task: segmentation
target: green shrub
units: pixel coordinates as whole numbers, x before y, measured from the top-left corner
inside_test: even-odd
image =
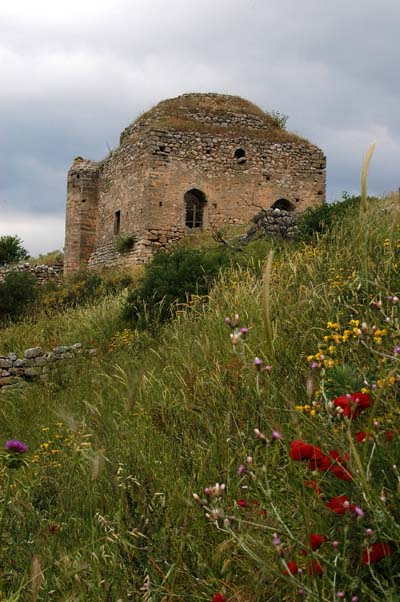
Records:
[[[134,236],[130,235],[121,235],[116,238],[115,243],[115,247],[118,252],[124,254],[124,253],[128,253],[133,247],[135,242],[135,240]]]
[[[187,302],[191,295],[206,295],[220,270],[231,265],[229,253],[222,249],[204,250],[180,248],[172,252],[156,255],[150,263],[146,265],[144,276],[139,286],[129,294],[123,314],[124,319],[139,322],[147,322],[157,320],[164,321],[170,316],[175,304]]]
[[[298,224],[298,233],[296,239],[300,241],[308,242],[317,236],[329,231],[336,224],[346,216],[358,210],[360,203],[360,196],[350,196],[344,193],[343,200],[328,204],[324,204],[317,207],[308,209],[299,219]]]
[[[123,273],[102,275],[96,273],[80,272],[70,277],[62,283],[48,282],[43,288],[41,292],[41,303],[44,308],[60,308],[85,304],[105,294],[109,293],[113,294],[127,287],[132,284],[132,278],[127,274]]]
[[[26,308],[35,302],[38,296],[38,290],[35,277],[28,273],[22,272],[10,272],[5,278],[4,282],[0,283],[0,320],[14,319],[25,313]]]
[[[26,250],[22,247],[22,240],[17,236],[4,235],[0,237],[0,265],[4,265],[23,260],[28,258],[28,254]]]

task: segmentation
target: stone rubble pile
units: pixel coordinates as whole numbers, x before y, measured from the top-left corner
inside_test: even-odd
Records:
[[[23,358],[18,358],[17,354],[12,352],[5,355],[0,355],[0,393],[12,387],[20,386],[25,383],[40,378],[44,379],[52,367],[60,362],[72,359],[81,354],[96,355],[96,350],[92,348],[83,350],[82,344],[77,343],[69,346],[57,346],[50,352],[44,352],[41,347],[36,347],[25,350]]]
[[[242,239],[242,242],[247,243],[257,234],[257,236],[290,239],[294,237],[297,232],[297,222],[298,214],[276,208],[275,209],[267,208],[257,213],[252,220],[253,224],[246,234]]]

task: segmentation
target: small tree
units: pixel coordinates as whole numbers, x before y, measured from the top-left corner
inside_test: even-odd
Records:
[[[20,317],[25,312],[29,305],[31,305],[36,301],[38,294],[38,290],[35,277],[28,273],[22,272],[10,272],[6,277],[4,282],[0,283],[0,321],[8,319],[14,319]]]
[[[4,265],[10,263],[16,262],[28,258],[28,254],[26,250],[22,245],[22,240],[17,235],[13,236],[9,235],[5,235],[0,237],[0,265]]]

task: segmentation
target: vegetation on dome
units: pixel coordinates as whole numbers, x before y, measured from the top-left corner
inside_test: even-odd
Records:
[[[203,134],[217,134],[266,139],[272,142],[290,142],[310,144],[307,140],[292,132],[288,132],[285,128],[287,118],[277,111],[266,112],[253,103],[238,96],[210,93],[193,93],[162,101],[138,117],[127,129],[138,126],[153,129],[169,129],[181,131],[196,131]],[[222,117],[231,115],[242,116],[252,116],[261,120],[260,127],[253,127],[248,124],[241,124],[229,122],[224,124],[218,121],[205,121],[201,118],[207,113],[212,117]]]

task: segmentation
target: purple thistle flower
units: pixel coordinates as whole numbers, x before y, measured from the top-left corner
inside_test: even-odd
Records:
[[[319,369],[321,367],[319,363],[314,361],[314,362],[311,363],[311,369]]]
[[[250,329],[246,327],[242,327],[241,329],[240,327],[240,333],[244,336],[246,336],[248,334],[249,330]]]
[[[265,365],[262,369],[263,372],[270,373],[272,370],[272,366],[268,365]]]
[[[354,512],[357,516],[362,517],[366,514],[364,512],[360,507],[356,506],[355,505]]]
[[[394,348],[393,353],[396,354],[400,354],[400,345],[398,345]]]
[[[273,536],[272,541],[273,545],[277,546],[280,545],[281,542],[277,533],[274,533]]]
[[[237,474],[240,475],[244,473],[245,471],[246,473],[246,467],[242,464],[240,464],[237,470]]]
[[[282,439],[282,437],[281,433],[275,430],[273,430],[271,434],[271,440],[274,441]]]
[[[28,447],[24,442],[17,440],[10,440],[6,442],[5,442],[3,448],[4,446],[4,449],[12,453],[24,454],[28,451]]]
[[[263,364],[263,360],[261,358],[257,357],[255,357],[253,361],[253,365],[257,367],[259,367]]]

